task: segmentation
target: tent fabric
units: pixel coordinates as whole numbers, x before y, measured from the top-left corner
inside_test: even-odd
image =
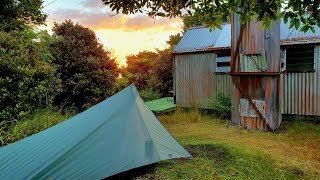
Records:
[[[77,115],[71,118],[66,121],[41,132],[4,147],[0,148],[0,179],[102,179],[128,170],[168,159],[187,157],[192,157],[174,138],[158,120],[156,116],[151,112],[140,97],[134,85],[131,85],[108,99]]]

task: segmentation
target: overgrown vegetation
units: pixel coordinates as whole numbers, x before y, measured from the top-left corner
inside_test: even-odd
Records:
[[[219,93],[215,98],[214,100],[210,102],[210,104],[214,112],[215,113],[222,118],[226,119],[230,119],[231,117],[231,98],[226,96],[222,93]]]
[[[173,78],[172,74],[173,66],[173,61],[171,53],[172,49],[169,48],[164,50],[157,50],[156,52],[146,51],[141,52],[135,55],[131,55],[127,56],[127,66],[120,69],[121,75],[123,77],[118,79],[116,85],[118,90],[122,89],[131,83],[134,83],[146,101],[147,100],[151,100],[165,96],[172,95],[168,92],[172,91],[173,85]]]
[[[61,24],[55,24],[53,28],[54,35],[50,35],[45,31],[36,30],[35,25],[41,25],[45,23],[47,15],[42,12],[42,0],[25,0],[19,1],[5,0],[0,2],[0,130],[5,131],[13,124],[23,119],[37,109],[53,108],[58,105],[60,111],[65,108],[73,107],[81,111],[105,99],[115,93],[115,81],[118,74],[118,69],[114,59],[110,59],[110,52],[104,49],[103,46],[96,37],[93,31],[78,24],[75,24],[69,20]]]
[[[53,58],[49,50],[48,45],[58,40],[55,36],[50,37],[46,32],[35,33],[29,29],[25,29],[24,31],[7,33],[5,32],[0,32],[0,121],[7,120],[9,121],[18,118],[20,118],[34,109],[51,105],[55,97],[61,90],[61,81],[59,78],[60,75],[56,72],[56,65],[52,63]]]
[[[17,121],[9,126],[6,127],[6,129],[2,129],[1,127],[5,127],[0,124],[0,147],[14,142],[42,131],[59,123],[75,115],[75,112],[69,110],[64,114],[59,113],[54,109],[47,109],[43,110],[39,110],[35,111],[32,115],[29,115],[20,121]],[[6,121],[1,121],[4,122]]]
[[[145,102],[150,101],[161,98],[162,94],[160,93],[158,92],[160,91],[154,91],[150,89],[143,89],[145,90],[141,90],[139,93],[140,96]]]

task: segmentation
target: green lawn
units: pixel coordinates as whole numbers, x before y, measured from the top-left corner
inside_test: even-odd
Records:
[[[282,125],[281,129],[274,133],[268,132],[264,132],[250,131],[238,128],[229,128],[227,122],[208,115],[202,115],[197,111],[194,110],[190,112],[183,112],[179,111],[171,115],[160,116],[160,119],[163,123],[170,131],[194,157],[190,159],[181,159],[161,162],[157,164],[145,174],[135,178],[140,179],[316,179],[320,177],[320,125],[305,123],[307,122],[296,122],[290,123],[286,122]]]

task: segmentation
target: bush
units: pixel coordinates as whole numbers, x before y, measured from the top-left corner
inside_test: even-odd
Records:
[[[231,99],[230,97],[226,97],[223,93],[220,93],[216,96],[215,100],[211,101],[211,106],[214,112],[215,113],[219,116],[226,119],[230,119],[231,117]]]
[[[62,38],[62,40],[57,42],[51,46],[50,50],[55,58],[53,62],[59,66],[58,71],[61,75],[63,90],[55,99],[55,104],[60,106],[60,108],[73,106],[81,111],[86,109],[93,105],[98,103],[114,94],[115,90],[116,90],[115,85],[116,78],[118,74],[117,70],[118,70],[115,60],[111,59],[108,51],[104,50],[103,46],[96,37],[95,33],[91,30],[73,22],[69,20],[61,24],[55,24],[53,28],[54,33]]]
[[[154,91],[150,89],[144,89],[146,90],[141,90],[139,94],[140,94],[140,96],[145,102],[161,98],[162,94],[157,91]]]
[[[63,115],[52,109],[48,109],[44,110],[36,110],[34,114],[33,115],[29,115],[29,117],[16,123],[9,128],[9,129],[5,131],[1,131],[1,122],[0,125],[0,147],[14,142],[42,131],[55,125],[71,117],[75,114],[74,112],[70,111],[67,112]]]
[[[27,30],[18,33],[10,33],[0,32],[0,121],[6,120],[11,121],[15,119],[20,118],[37,108],[50,106],[55,96],[59,93],[61,89],[59,76],[56,72],[56,68],[51,63],[52,57],[46,45],[50,37],[43,32],[37,34]]]

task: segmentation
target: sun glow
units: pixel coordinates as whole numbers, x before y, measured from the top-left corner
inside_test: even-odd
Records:
[[[44,11],[48,14],[47,25],[39,28],[42,29],[46,29],[50,34],[54,22],[61,23],[69,19],[76,23],[89,28],[95,31],[97,36],[105,47],[107,49],[111,50],[119,65],[126,65],[126,56],[146,50],[151,51],[155,51],[155,49],[163,49],[167,47],[166,41],[169,39],[169,36],[180,32],[182,23],[181,19],[177,18],[173,19],[163,18],[152,19],[146,15],[139,14],[133,15],[127,15],[119,14],[115,16],[110,16],[110,9],[102,4],[102,0],[84,0],[80,2],[77,0],[71,0],[66,2],[62,1],[58,1],[45,8]],[[44,0],[45,4],[52,2],[50,0]]]
[[[136,54],[144,50],[153,51],[157,48],[159,49],[163,49],[167,47],[166,41],[169,39],[169,35],[177,33],[180,29],[175,30],[167,29],[169,30],[156,29],[152,28],[147,30],[137,31],[130,31],[130,32],[122,30],[107,30],[109,29],[96,30],[97,37],[102,41],[104,45],[110,47],[115,52],[115,56],[120,66],[126,64],[126,59],[125,57],[131,54]]]

